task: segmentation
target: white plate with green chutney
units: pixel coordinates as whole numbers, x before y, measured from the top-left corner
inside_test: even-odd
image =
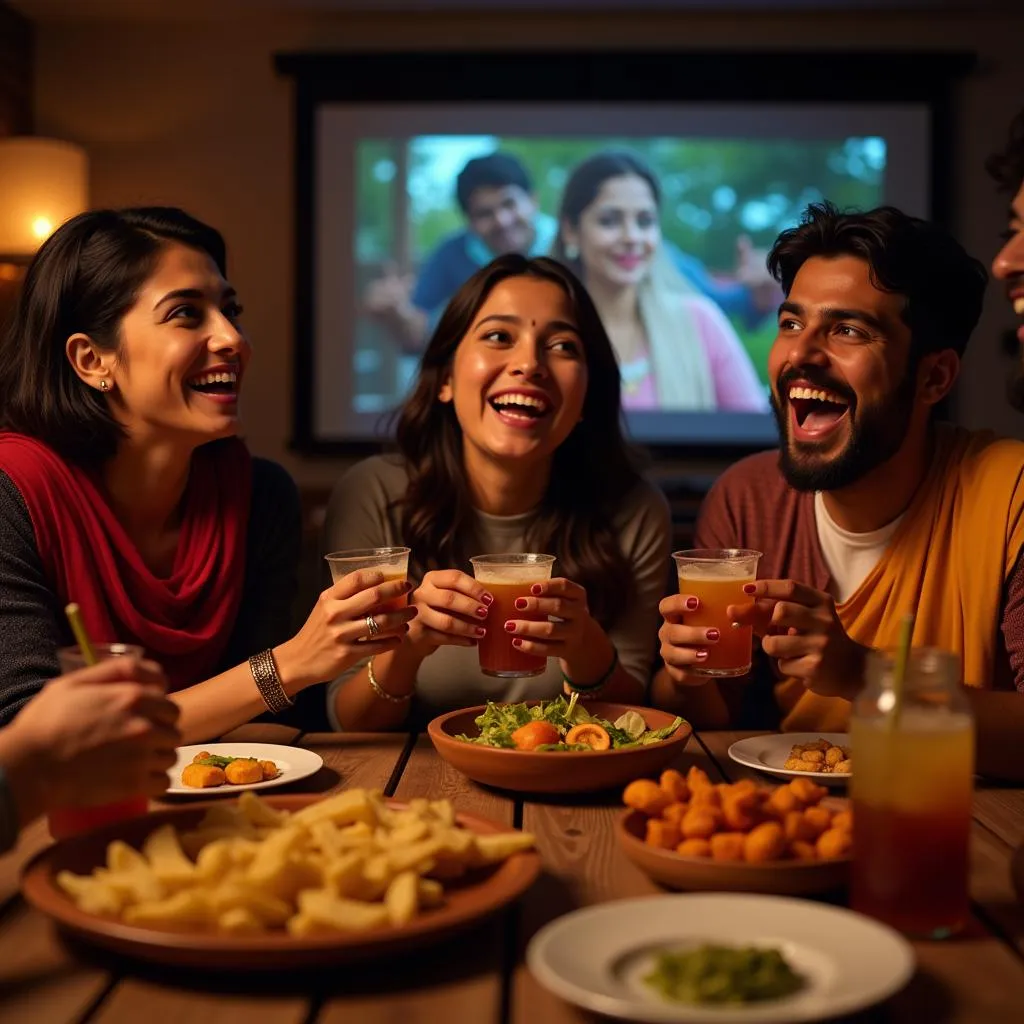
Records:
[[[794,898],[744,894],[668,894],[603,903],[572,912],[549,923],[534,936],[527,949],[526,964],[540,983],[556,995],[584,1009],[615,1018],[659,1024],[798,1024],[850,1014],[879,1002],[899,991],[914,974],[915,956],[909,943],[892,929],[850,910]],[[662,953],[690,953],[707,946],[777,950],[800,984],[790,994],[749,1002],[687,1002],[670,999],[650,978]],[[693,990],[705,995],[720,982],[709,975]]]

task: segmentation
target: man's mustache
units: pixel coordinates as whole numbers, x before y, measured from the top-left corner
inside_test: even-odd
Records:
[[[815,369],[808,368],[797,370],[788,370],[779,375],[776,382],[776,390],[780,398],[788,400],[788,390],[791,385],[797,382],[831,392],[843,398],[852,406],[855,401],[855,395],[849,387],[833,380],[825,374]]]

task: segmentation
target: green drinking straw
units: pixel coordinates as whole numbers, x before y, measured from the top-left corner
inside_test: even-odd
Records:
[[[86,665],[94,665],[99,663],[85,628],[80,609],[77,603],[72,602],[66,605],[65,612],[73,633],[76,639]]]
[[[898,723],[903,705],[906,686],[906,675],[909,659],[912,633],[915,617],[913,613],[908,613],[903,617],[900,628],[900,632],[895,654],[892,679],[894,702],[889,720],[890,728],[895,728]]]

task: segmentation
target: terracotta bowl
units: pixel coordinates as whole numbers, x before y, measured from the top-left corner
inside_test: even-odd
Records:
[[[608,751],[558,751],[534,752],[482,746],[456,739],[459,734],[479,735],[474,719],[486,709],[484,705],[443,714],[429,722],[428,733],[439,755],[474,781],[503,789],[527,793],[572,793],[601,790],[621,786],[636,778],[655,774],[681,753],[693,731],[685,721],[668,740],[648,745]],[[603,702],[588,702],[586,708],[592,715],[614,721],[628,710],[637,711],[653,730],[670,725],[676,716],[655,709]]]
[[[214,801],[166,809],[99,829],[89,834],[56,843],[36,856],[24,869],[21,882],[24,898],[65,930],[98,946],[139,959],[209,970],[270,970],[334,964],[386,955],[437,941],[441,937],[467,926],[512,901],[531,885],[540,870],[540,856],[534,851],[518,853],[495,867],[445,884],[445,902],[439,907],[423,911],[406,924],[360,932],[294,937],[282,929],[251,936],[166,931],[132,925],[85,913],[55,883],[56,874],[64,869],[83,875],[104,864],[108,843],[118,838],[139,849],[147,835],[165,822],[182,831],[194,828]],[[473,832],[488,834],[508,831],[507,827],[474,815],[457,813],[457,823]],[[264,798],[270,806],[294,811],[325,797],[305,794]],[[406,805],[390,801],[397,809]]]
[[[687,857],[672,851],[652,846],[644,842],[646,816],[635,810],[628,810],[621,816],[616,827],[619,843],[627,857],[651,878],[671,889],[710,891],[735,891],[798,896],[840,889],[848,885],[852,859],[848,858],[814,862],[780,861],[755,864],[715,861],[707,858]]]

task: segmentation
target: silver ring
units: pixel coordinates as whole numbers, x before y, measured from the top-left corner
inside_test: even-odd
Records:
[[[381,630],[379,625],[372,616],[368,616],[364,619],[369,632],[369,637],[371,638],[379,634]]]

